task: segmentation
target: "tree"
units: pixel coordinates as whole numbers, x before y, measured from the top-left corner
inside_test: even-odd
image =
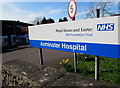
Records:
[[[46,24],[47,23],[47,19],[44,17],[41,22],[41,24]]]
[[[67,21],[69,20],[65,17],[64,16],[63,21]]]
[[[31,22],[35,25],[37,25],[41,24],[42,18],[40,17],[38,17],[34,19],[35,20]]]
[[[69,20],[65,17],[62,19],[60,17],[59,22],[64,22]]]
[[[109,0],[106,0],[106,3],[105,0],[100,0],[100,2],[91,2],[89,7],[89,13],[87,13],[85,18],[95,18],[96,17],[96,9],[100,9],[100,17],[110,16],[114,14],[117,12],[116,10],[112,8],[115,2],[115,1],[114,2]],[[109,1],[109,2],[108,2]],[[112,8],[112,9],[111,8]]]
[[[50,23],[54,23],[56,22],[52,19],[51,18],[47,19],[45,17],[41,18],[42,17],[38,17],[33,21],[31,22],[35,25],[45,24]]]
[[[49,18],[48,20],[47,18],[47,23],[54,23],[55,21],[53,19]]]
[[[59,22],[63,22],[61,18],[60,17]]]
[[[56,22],[54,20],[50,18],[48,19],[46,19],[45,16],[42,20],[41,24],[53,23]]]

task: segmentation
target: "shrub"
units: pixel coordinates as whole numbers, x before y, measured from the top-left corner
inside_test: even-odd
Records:
[[[72,66],[69,64],[70,60],[68,59],[64,60],[66,59],[64,59],[59,63],[62,64],[66,71],[69,72],[72,70]]]

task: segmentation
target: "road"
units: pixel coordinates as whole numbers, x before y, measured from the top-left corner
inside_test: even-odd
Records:
[[[3,63],[13,60],[17,59],[30,62],[36,64],[40,64],[39,50],[38,48],[28,47],[30,48],[26,48],[10,51],[12,52],[7,52],[2,54],[2,63]],[[59,64],[60,62],[63,58],[65,59],[69,58],[71,61],[73,58],[73,53],[69,52],[57,51],[55,50],[43,49],[43,55],[44,61],[44,65],[58,69],[59,69],[63,66]]]

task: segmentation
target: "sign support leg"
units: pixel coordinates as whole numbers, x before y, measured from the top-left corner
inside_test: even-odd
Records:
[[[95,80],[99,80],[99,56],[96,56],[95,59]],[[99,18],[100,16],[100,9],[96,9],[96,17]]]
[[[44,65],[43,61],[43,57],[42,48],[39,49],[40,53],[39,52],[40,60],[40,64],[43,65]]]
[[[77,71],[77,53],[74,53],[74,68],[76,74]],[[75,17],[71,20],[74,21],[75,21]]]
[[[77,71],[77,53],[74,53],[74,67],[76,73]]]
[[[99,56],[96,56],[95,59],[95,80],[99,80]]]

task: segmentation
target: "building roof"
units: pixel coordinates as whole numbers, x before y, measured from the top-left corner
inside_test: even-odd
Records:
[[[0,22],[14,22],[22,24],[26,24],[27,25],[32,26],[33,24],[22,22],[21,23],[18,19],[18,21],[12,20],[0,20]]]
[[[120,16],[120,14],[113,14],[115,15],[110,15],[113,16]]]

